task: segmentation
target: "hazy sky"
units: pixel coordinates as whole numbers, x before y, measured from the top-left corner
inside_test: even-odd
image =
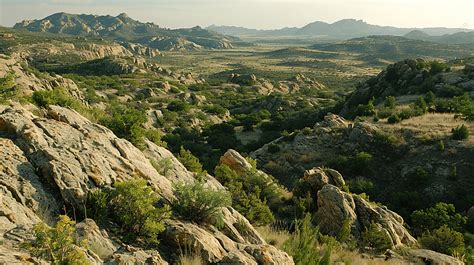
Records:
[[[301,26],[317,20],[331,22],[346,18],[362,19],[372,24],[406,27],[429,27],[434,26],[474,28],[474,0],[0,0],[0,25],[11,26],[16,22],[26,19],[42,18],[53,13],[58,12],[116,15],[125,11],[130,17],[142,21],[153,22],[165,27],[191,27],[196,25],[207,26],[211,24],[243,26],[253,28],[266,29],[279,28],[289,26]]]

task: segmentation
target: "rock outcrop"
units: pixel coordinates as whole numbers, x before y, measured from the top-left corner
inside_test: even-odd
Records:
[[[31,95],[34,91],[45,90],[51,90],[59,87],[63,88],[73,97],[87,105],[82,92],[75,83],[71,80],[58,75],[53,75],[45,74],[40,78],[26,69],[24,68],[26,61],[17,55],[7,56],[0,53],[0,78],[3,78],[10,74],[14,76],[15,85],[13,89],[20,95]]]
[[[172,183],[189,183],[195,181],[193,173],[189,172],[169,151],[148,141],[143,152],[124,139],[117,138],[109,129],[91,122],[73,110],[52,105],[43,111],[42,117],[36,116],[20,105],[0,106],[0,234],[6,242],[1,248],[16,249],[20,243],[26,240],[26,236],[14,236],[20,231],[29,231],[32,225],[41,221],[52,224],[63,206],[82,210],[85,196],[89,190],[110,186],[114,183],[137,177],[146,179],[151,187],[173,204],[174,199]],[[241,264],[258,264],[268,260],[272,264],[293,264],[292,258],[285,253],[267,244],[244,217],[232,208],[222,209],[224,224],[219,230],[211,225],[197,224],[174,219],[166,220],[166,230],[162,244],[172,247],[185,246],[194,253],[199,253],[205,262],[220,263],[231,261]],[[142,264],[151,262],[155,264],[168,264],[163,257],[173,258],[153,249],[142,249],[124,245],[113,240],[89,218],[77,224],[77,238],[88,240],[90,247],[85,256],[94,264]],[[32,259],[27,253],[11,251],[12,255],[0,256],[0,261],[8,263],[18,263],[22,259]],[[151,160],[158,161],[167,160],[170,169],[165,173],[156,171]],[[210,188],[217,189],[225,189],[211,176],[206,176]]]
[[[315,168],[305,172],[305,175],[302,180],[305,185],[309,185],[313,193],[317,192],[317,204],[316,221],[323,233],[337,236],[346,222],[350,222],[352,234],[357,238],[361,238],[362,234],[371,224],[375,223],[381,227],[384,233],[388,235],[394,247],[405,245],[414,245],[417,241],[410,234],[404,226],[404,221],[402,217],[385,207],[370,202],[358,195],[344,191],[345,187],[345,182],[340,173],[331,169]]]

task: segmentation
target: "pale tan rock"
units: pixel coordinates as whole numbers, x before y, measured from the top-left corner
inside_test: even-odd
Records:
[[[249,162],[236,151],[231,149],[230,148],[220,159],[220,163],[228,166],[232,169],[237,171],[250,170],[252,167]]]
[[[424,261],[428,264],[439,265],[462,265],[465,263],[451,256],[425,249],[411,249],[413,250],[409,250],[409,254]]]
[[[118,249],[118,245],[117,245],[109,239],[109,237],[106,231],[99,228],[95,222],[91,219],[86,219],[76,225],[76,236],[79,241],[86,240],[89,250],[90,250],[100,257],[100,259],[105,260],[109,259]]]

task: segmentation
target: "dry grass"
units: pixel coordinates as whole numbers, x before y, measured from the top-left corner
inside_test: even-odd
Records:
[[[423,115],[404,120],[397,124],[384,124],[387,128],[396,129],[408,129],[421,135],[426,135],[434,138],[437,137],[451,137],[451,130],[463,124],[467,126],[470,134],[470,138],[466,141],[471,144],[474,144],[474,122],[470,121],[466,121],[461,119],[455,119],[455,114],[441,113],[430,113]]]
[[[283,230],[277,230],[267,226],[263,227],[256,227],[256,229],[265,241],[269,244],[274,246],[279,249],[282,249],[284,242],[289,239],[290,235],[287,231]]]
[[[181,255],[179,259],[177,264],[180,265],[200,265],[205,264],[200,256],[194,255]]]

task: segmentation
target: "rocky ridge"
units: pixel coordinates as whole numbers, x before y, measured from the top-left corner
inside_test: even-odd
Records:
[[[115,17],[109,15],[105,16],[91,15],[81,15],[62,13],[56,13],[42,19],[34,20],[26,20],[19,23],[15,24],[14,29],[22,29],[34,32],[47,32],[57,34],[64,34],[83,37],[104,38],[115,40],[126,41],[132,43],[139,43],[154,49],[170,51],[177,50],[193,50],[205,48],[212,49],[225,49],[233,47],[232,42],[238,39],[197,27],[186,29],[178,29],[174,30],[163,28],[153,23],[143,23],[135,20],[123,13]]]

